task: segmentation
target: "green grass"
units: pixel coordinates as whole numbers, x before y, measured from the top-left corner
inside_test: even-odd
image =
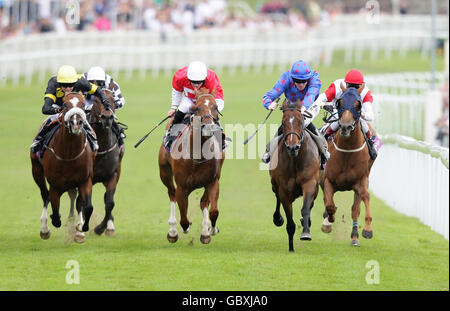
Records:
[[[333,232],[327,236],[320,231],[323,198],[321,190],[312,213],[312,242],[300,242],[298,228],[295,238],[295,253],[289,253],[285,227],[275,227],[272,222],[275,201],[267,171],[259,171],[259,159],[225,160],[221,181],[218,225],[220,232],[209,245],[202,245],[199,240],[201,228],[200,190],[191,194],[189,213],[193,225],[189,234],[182,234],[179,225],[180,239],[176,244],[169,244],[165,238],[168,230],[169,204],[166,190],[160,181],[157,163],[157,154],[164,130],[162,126],[135,150],[132,146],[151,128],[164,117],[170,105],[171,76],[142,79],[136,77],[130,81],[118,78],[128,103],[118,114],[120,121],[129,125],[122,174],[116,195],[115,219],[116,235],[110,238],[89,232],[85,244],[79,245],[71,240],[72,224],[67,221],[69,203],[67,195],[63,195],[61,210],[63,226],[57,229],[50,225],[52,236],[47,242],[40,239],[39,234],[42,205],[38,189],[32,178],[28,147],[43,118],[40,112],[45,85],[37,83],[22,87],[9,86],[0,90],[3,108],[0,117],[1,172],[0,191],[2,217],[0,221],[0,290],[357,290],[449,290],[449,242],[414,218],[401,215],[384,204],[379,198],[371,196],[374,236],[372,240],[361,239],[361,248],[350,248],[352,192],[338,193],[335,201],[339,207]],[[252,72],[231,74],[225,71],[220,77],[225,91],[226,103],[222,123],[260,123],[266,115],[261,103],[262,96],[274,83],[280,73]],[[403,59],[395,55],[391,61],[368,62],[358,67],[366,73],[402,71],[426,71],[429,65],[417,52]],[[91,231],[104,215],[103,186],[95,185],[93,201],[95,210],[91,222]],[[330,68],[318,68],[325,87],[335,79],[344,75],[349,68],[337,62]],[[66,262],[75,259],[80,263],[80,285],[66,285]],[[380,284],[366,284],[366,262],[376,259],[380,266]],[[294,207],[294,220],[299,224],[301,201],[297,200]],[[268,119],[272,123],[278,123],[282,115],[277,114]],[[364,210],[362,206],[360,221],[363,225]]]

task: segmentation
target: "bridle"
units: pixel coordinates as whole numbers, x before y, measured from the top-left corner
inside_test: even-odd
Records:
[[[200,117],[200,121],[201,123],[205,120],[209,118],[210,119],[215,123],[219,122],[218,121],[218,117],[214,117],[209,113]],[[215,97],[211,94],[202,94],[197,97],[197,100],[201,98],[201,97],[210,96],[214,101],[215,103]],[[192,124],[192,120],[195,115],[191,115],[191,122]],[[198,110],[198,108],[197,106],[194,110],[194,112]],[[221,113],[217,110],[218,114],[220,114]],[[217,109],[217,107],[215,108]]]
[[[302,144],[304,139],[304,131],[301,131],[301,134],[300,134],[296,132],[292,131],[285,134],[283,134],[283,140],[286,147],[288,147],[287,140],[287,139],[290,135],[294,135],[298,137],[299,139],[299,141],[297,145],[301,147]],[[286,111],[295,111],[293,110],[299,111],[302,115],[303,117],[303,113],[301,109],[297,108],[285,108],[287,109],[282,109],[283,114]],[[283,125],[284,127],[284,124]]]

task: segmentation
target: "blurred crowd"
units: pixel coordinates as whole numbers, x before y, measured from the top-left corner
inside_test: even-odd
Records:
[[[315,0],[282,0],[260,1],[258,8],[252,8],[246,1],[206,0],[57,0],[0,0],[0,39],[12,36],[49,32],[64,33],[71,31],[100,31],[141,29],[151,31],[160,31],[173,29],[179,29],[188,32],[203,28],[219,27],[248,28],[260,28],[264,29],[280,25],[293,25],[301,29],[313,26],[318,23],[329,23],[330,18],[342,12],[343,0],[326,3],[321,6]]]

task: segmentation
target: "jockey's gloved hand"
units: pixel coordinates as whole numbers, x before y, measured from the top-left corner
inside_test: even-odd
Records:
[[[333,113],[334,108],[333,105],[329,104],[325,105],[323,105],[323,109],[329,112],[329,113]]]

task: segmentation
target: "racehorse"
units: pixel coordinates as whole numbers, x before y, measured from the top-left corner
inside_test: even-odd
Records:
[[[82,95],[78,93],[69,93],[64,96],[62,108],[63,109],[58,118],[60,125],[51,139],[47,147],[48,151],[44,153],[42,160],[37,157],[33,152],[30,152],[33,178],[40,189],[42,199],[44,204],[41,219],[42,224],[40,233],[41,239],[48,239],[50,236],[50,230],[47,224],[47,207],[49,202],[51,202],[52,212],[50,216],[52,220],[52,224],[58,229],[61,225],[61,216],[59,212],[60,202],[60,198],[63,193],[77,187],[81,197],[79,203],[77,231],[75,237],[75,241],[80,243],[85,241],[84,228],[84,217],[89,217],[93,209],[91,201],[92,189],[93,165],[96,152],[93,152],[83,129],[84,122],[87,122],[85,112],[83,108],[84,104],[84,100]],[[47,190],[46,180],[49,184],[50,188]]]
[[[106,109],[100,99],[95,96],[91,111],[89,115],[88,120],[96,134],[98,142],[99,149],[95,158],[94,165],[93,185],[99,182],[103,183],[106,189],[104,197],[105,207],[105,216],[103,220],[93,231],[100,236],[104,231],[107,236],[111,236],[115,233],[114,223],[114,219],[112,215],[112,211],[114,207],[114,196],[121,171],[121,162],[124,152],[119,150],[117,137],[112,130],[112,124],[114,117],[114,96],[111,90],[104,88],[103,91],[109,101],[111,109]],[[73,215],[73,206],[74,196],[69,192],[71,200],[71,210],[70,215]],[[87,232],[88,228],[89,220],[87,217],[85,221]],[[77,211],[79,204],[77,199]]]
[[[300,240],[311,240],[310,228],[311,224],[310,213],[318,193],[319,171],[319,155],[317,146],[309,134],[304,127],[304,116],[301,109],[302,105],[301,100],[294,104],[285,100],[281,108],[283,112],[282,124],[283,130],[282,137],[278,144],[278,148],[269,164],[269,171],[272,185],[272,189],[275,194],[277,200],[276,209],[273,215],[273,221],[276,226],[283,226],[284,220],[280,213],[280,201],[283,206],[287,220],[286,228],[289,240],[289,251],[294,252],[293,242],[293,238],[296,228],[293,218],[292,204],[298,196],[303,196],[302,218],[301,221],[303,229]]]
[[[202,230],[200,240],[204,245],[211,241],[211,236],[219,232],[216,222],[219,214],[218,206],[219,190],[219,181],[222,167],[225,157],[225,153],[222,149],[220,140],[221,130],[218,124],[218,112],[215,97],[215,89],[211,94],[205,87],[195,92],[196,100],[190,124],[186,127],[172,146],[169,153],[162,145],[159,151],[159,159],[160,177],[163,183],[167,188],[171,204],[170,208],[169,229],[167,236],[168,242],[175,243],[178,239],[178,232],[176,226],[175,207],[178,202],[180,214],[180,224],[185,234],[189,232],[191,223],[187,216],[189,195],[194,189],[204,188],[205,190],[200,201],[200,207],[203,213]],[[208,205],[211,206],[208,215]],[[176,187],[173,185],[175,179]]]
[[[373,234],[371,225],[372,221],[369,202],[371,197],[368,191],[370,169],[374,161],[370,158],[368,149],[361,127],[360,121],[362,102],[360,95],[363,85],[359,89],[351,88],[346,89],[342,84],[343,93],[341,98],[337,100],[336,107],[338,111],[339,123],[339,129],[335,135],[328,142],[328,148],[330,156],[320,180],[320,184],[324,194],[324,202],[326,210],[324,214],[324,220],[322,226],[322,232],[329,233],[332,229],[332,224],[335,219],[336,208],[333,198],[335,192],[340,191],[354,191],[354,200],[352,208],[352,212],[353,226],[351,236],[351,246],[359,246],[358,236],[358,220],[360,213],[360,205],[363,200],[366,211],[365,224],[362,234],[364,238],[372,238]]]

